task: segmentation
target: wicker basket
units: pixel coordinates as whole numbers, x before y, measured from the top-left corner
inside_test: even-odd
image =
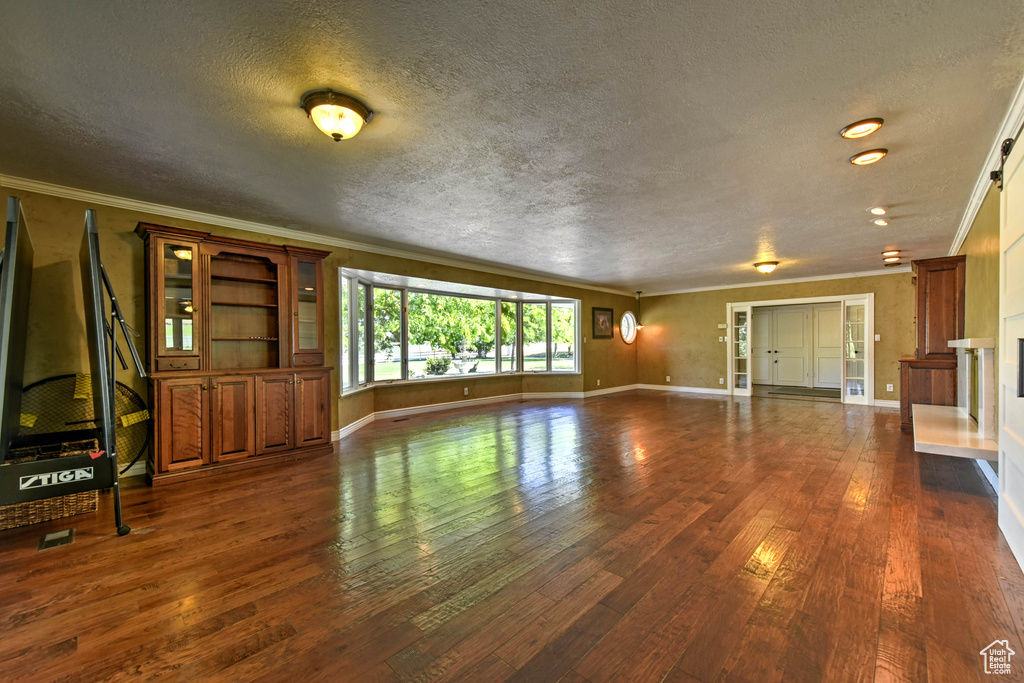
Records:
[[[98,491],[94,490],[0,507],[0,530],[8,529],[80,514],[95,512],[98,504]],[[13,449],[7,457],[5,464],[92,453],[98,450],[98,442],[94,439],[64,443],[54,447]]]

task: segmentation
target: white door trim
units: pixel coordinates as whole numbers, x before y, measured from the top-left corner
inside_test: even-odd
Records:
[[[754,307],[820,303],[839,302],[843,308],[843,332],[845,336],[845,309],[847,301],[864,301],[866,305],[866,337],[865,344],[867,365],[864,402],[868,405],[875,405],[875,393],[874,382],[875,368],[874,339],[874,293],[868,293],[836,295],[815,297],[800,297],[788,299],[774,299],[755,301],[729,302],[726,305],[726,318],[729,323],[728,332],[730,336],[726,338],[727,369],[729,373],[729,392],[734,395],[749,395],[749,390],[737,393],[733,380],[732,341],[733,309],[743,307],[752,311]],[[845,362],[844,364],[844,381],[841,393],[843,403],[860,401],[847,401],[845,387]]]

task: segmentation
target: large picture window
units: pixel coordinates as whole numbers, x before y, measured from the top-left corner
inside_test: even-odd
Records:
[[[342,269],[340,287],[342,389],[349,389],[370,383],[466,377],[518,372],[579,372],[578,335],[579,301],[500,291],[488,297],[493,290],[455,283],[416,280],[415,287],[399,276]]]

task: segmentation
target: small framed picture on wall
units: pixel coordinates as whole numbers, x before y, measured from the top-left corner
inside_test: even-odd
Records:
[[[595,307],[592,309],[593,315],[593,325],[592,338],[597,339],[612,339],[614,336],[614,317],[613,309],[609,308],[599,308]]]

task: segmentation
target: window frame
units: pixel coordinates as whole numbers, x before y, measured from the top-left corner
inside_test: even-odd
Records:
[[[347,274],[339,268],[339,332],[347,336],[349,348],[349,385],[341,387],[343,395],[356,392],[375,385],[389,385],[397,383],[471,380],[523,374],[569,375],[582,373],[581,300],[568,298],[535,299],[477,295],[439,289],[389,284],[376,284],[370,279],[353,274]],[[414,293],[494,302],[495,373],[470,373],[418,378],[409,377],[409,295]],[[374,293],[377,288],[401,292],[401,378],[377,381],[374,377]],[[523,322],[524,304],[544,304],[547,333],[545,369],[540,370],[525,370]],[[553,370],[552,315],[553,304],[572,305],[574,318],[573,370]],[[501,315],[502,303],[514,304],[516,313],[513,368],[509,370],[503,366],[509,362],[502,357]],[[366,319],[363,326],[365,351],[362,358],[358,352],[359,318],[358,311],[360,285],[364,288]],[[340,293],[345,290],[347,281],[349,319],[345,321],[341,313]],[[359,381],[359,361],[365,363],[365,380]],[[339,339],[339,364],[346,362],[341,352],[343,346]]]

